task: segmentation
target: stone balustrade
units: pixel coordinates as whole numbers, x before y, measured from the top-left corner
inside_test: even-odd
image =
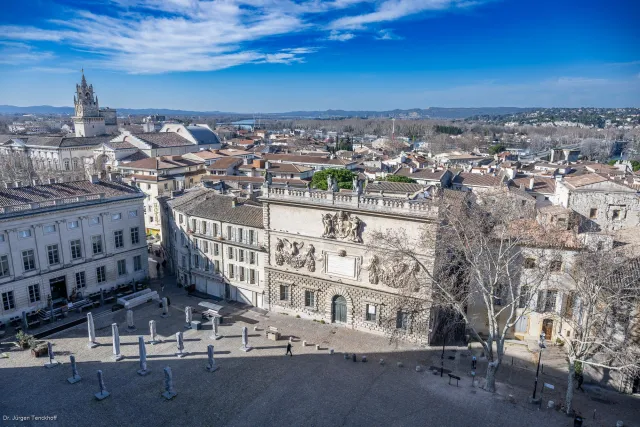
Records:
[[[77,204],[94,201],[99,201],[105,198],[105,193],[96,193],[98,194],[93,194],[71,197],[46,200],[47,201],[26,203],[8,206],[4,207],[0,207],[0,215],[5,214],[42,209],[72,204]]]
[[[304,204],[327,206],[333,209],[354,209],[367,210],[395,214],[431,218],[438,217],[438,207],[430,200],[413,200],[390,197],[367,195],[358,195],[354,193],[345,193],[317,190],[306,190],[279,188],[264,185],[262,198],[265,202],[279,200]]]

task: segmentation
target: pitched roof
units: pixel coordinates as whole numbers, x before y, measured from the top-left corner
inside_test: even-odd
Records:
[[[122,183],[101,180],[94,184],[89,181],[78,181],[63,183],[48,184],[15,188],[0,189],[0,206],[4,207],[64,198],[90,195],[104,193],[106,197],[116,197],[128,195],[140,194],[139,190],[135,188]]]
[[[365,189],[365,193],[377,193],[381,191],[385,193],[389,193],[404,194],[408,193],[412,194],[425,189],[425,185],[414,183],[391,182],[383,181],[376,181],[366,185]]]
[[[234,208],[232,201],[235,199],[233,197],[216,194],[214,190],[204,189],[197,189],[199,190],[185,192],[185,194],[167,202],[173,209],[188,215],[214,220],[218,220],[235,224],[258,228],[263,228],[263,212],[261,204],[244,199],[238,199]]]
[[[222,176],[218,175],[206,175],[201,178],[201,181],[219,181],[238,182],[258,184],[262,184],[264,181],[264,177],[254,177],[239,175],[226,175]],[[309,183],[309,181],[298,179],[276,178],[272,178],[272,184],[279,185],[284,185],[288,182],[290,186],[295,187],[306,188]]]
[[[224,157],[217,160],[210,165],[207,169],[210,170],[225,170],[231,167],[242,164],[242,159],[234,157]]]
[[[556,183],[555,179],[537,176],[517,176],[512,179],[512,183],[517,187],[524,185],[525,189],[536,192],[546,194],[551,194],[555,193]],[[533,178],[534,180],[534,186],[532,190],[529,188],[530,184],[530,180]]]
[[[469,186],[476,186],[495,187],[500,186],[503,180],[502,176],[486,175],[479,174],[473,173],[464,173],[464,172],[455,176],[453,180],[454,184],[464,185]]]
[[[94,146],[109,142],[111,139],[115,139],[113,135],[103,135],[105,136],[83,137],[53,136],[35,136],[21,137],[21,139],[25,140],[27,146],[65,147],[88,146]]]
[[[202,150],[204,151],[200,151],[191,153],[186,153],[193,156],[195,156],[204,160],[217,159],[225,157],[225,155],[215,152],[208,150]]]
[[[586,174],[577,176],[565,177],[564,181],[572,186],[572,187],[577,188],[584,186],[602,182],[608,181],[608,178],[602,176],[595,173]]]
[[[263,157],[265,160],[285,162],[292,163],[302,163],[321,164],[342,165],[346,165],[351,164],[356,162],[352,160],[347,160],[336,158],[332,159],[328,157],[324,156],[302,155],[276,154],[264,154]]]
[[[131,154],[119,160],[121,162],[132,162],[149,158],[149,156],[143,152],[142,151],[138,151],[136,152]]]
[[[185,159],[180,156],[160,156],[158,157],[153,157],[127,163],[120,166],[121,168],[132,169],[142,169],[153,170],[168,169],[192,166],[197,166],[202,164],[201,162]]]
[[[135,137],[149,144],[153,148],[173,147],[177,146],[194,145],[193,143],[185,138],[174,132],[161,132],[157,133],[139,133],[132,135]]]

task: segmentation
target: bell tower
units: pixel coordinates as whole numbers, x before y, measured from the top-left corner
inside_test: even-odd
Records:
[[[87,83],[82,69],[82,76],[81,83],[76,85],[76,94],[74,97],[75,115],[73,119],[76,137],[89,137],[106,134],[105,122],[105,118],[100,115],[98,99],[94,93],[93,86]]]

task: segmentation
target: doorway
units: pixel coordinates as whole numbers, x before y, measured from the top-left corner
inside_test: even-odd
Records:
[[[333,315],[333,319],[332,319],[334,323],[347,323],[347,304],[346,299],[342,296],[338,295],[333,298],[332,309]]]
[[[546,319],[543,321],[542,332],[545,336],[545,340],[551,340],[553,331],[553,320],[551,319]]]
[[[59,302],[66,301],[68,296],[67,291],[66,280],[66,276],[61,276],[56,278],[50,279],[50,288],[51,296],[53,303]]]

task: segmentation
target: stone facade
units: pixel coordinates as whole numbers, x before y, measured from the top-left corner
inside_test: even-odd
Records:
[[[409,238],[418,238],[421,227],[433,227],[438,214],[437,208],[428,200],[406,200],[327,191],[302,191],[264,186],[263,191],[263,219],[267,233],[268,263],[265,267],[265,307],[344,326],[379,333],[399,333],[409,340],[428,343],[429,315],[416,315],[414,319],[405,308],[406,297],[400,294],[400,288],[416,278],[416,267],[408,265],[392,265],[371,253],[371,234],[374,230],[401,229],[412,231]],[[432,254],[424,253],[425,264],[433,266]]]

